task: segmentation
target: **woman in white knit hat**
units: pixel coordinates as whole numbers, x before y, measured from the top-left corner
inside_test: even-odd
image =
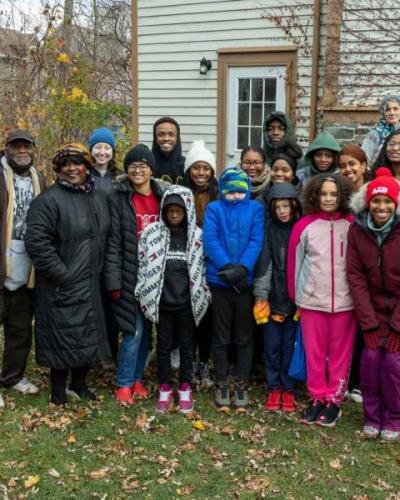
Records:
[[[216,164],[215,157],[212,152],[207,149],[203,140],[198,140],[193,142],[186,156],[184,170],[184,185],[188,187],[193,193],[195,201],[196,218],[198,227],[202,227],[205,210],[208,203],[217,199],[218,195],[218,186],[216,178]],[[209,361],[211,354],[211,348],[212,334],[213,330],[211,308],[209,308],[205,316],[195,331],[194,350],[193,383],[199,382],[204,387],[210,387],[212,383],[209,372]],[[197,351],[199,361],[197,363]]]
[[[216,178],[216,162],[215,157],[212,152],[207,149],[203,140],[195,140],[192,144],[186,156],[184,170],[184,185],[188,187],[193,193],[195,200],[197,226],[202,227],[204,214],[206,206],[210,201],[214,201],[218,196],[218,186]]]

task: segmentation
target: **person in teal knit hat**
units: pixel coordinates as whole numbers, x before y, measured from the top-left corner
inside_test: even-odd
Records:
[[[219,180],[220,199],[207,204],[203,228],[203,243],[206,256],[206,277],[211,290],[213,306],[212,310],[214,329],[212,349],[216,381],[215,403],[217,407],[230,406],[231,402],[228,380],[229,374],[228,354],[232,332],[236,355],[235,376],[235,388],[233,396],[233,407],[238,408],[247,408],[249,403],[248,392],[248,382],[252,360],[253,346],[253,330],[254,326],[252,310],[253,304],[252,286],[254,269],[264,241],[264,207],[256,201],[250,199],[250,181],[247,175],[242,169],[234,167],[225,169]]]
[[[297,174],[301,187],[304,188],[308,181],[314,176],[323,173],[337,173],[337,164],[338,158],[341,148],[333,135],[327,132],[321,132],[311,143],[304,158],[305,166],[298,171]]]

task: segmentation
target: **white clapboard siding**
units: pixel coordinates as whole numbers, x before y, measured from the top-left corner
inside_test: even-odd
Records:
[[[379,0],[344,0],[344,21],[341,34],[341,64],[339,76],[340,99],[343,104],[376,105],[384,95],[393,94],[400,94],[400,53],[398,49],[400,40],[399,23],[400,6],[394,2],[383,2]]]
[[[298,5],[292,0],[138,0],[138,81],[139,103],[139,138],[150,145],[153,137],[152,125],[159,116],[168,115],[175,117],[181,125],[182,146],[185,153],[193,140],[203,138],[212,151],[216,152],[217,114],[217,54],[219,49],[234,47],[267,47],[293,44],[292,40],[270,20],[262,17],[276,15],[280,6],[283,19],[291,14],[284,7]],[[311,78],[311,56],[306,57],[298,51],[298,83],[302,90],[296,102],[296,135],[304,142],[308,140],[310,108]],[[312,41],[313,27],[313,0],[302,0],[296,9],[296,21],[303,26],[308,26],[308,35]],[[207,75],[199,75],[199,63],[203,56],[212,61],[212,68]]]
[[[322,100],[324,90],[325,80],[325,66],[326,62],[325,58],[326,52],[327,26],[327,0],[323,0],[321,3],[320,26],[320,38],[319,42],[320,46],[318,62],[318,98]]]

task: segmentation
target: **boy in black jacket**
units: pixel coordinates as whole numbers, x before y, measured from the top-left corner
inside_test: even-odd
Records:
[[[282,402],[282,411],[293,413],[296,409],[294,397],[294,381],[288,374],[290,362],[293,354],[296,332],[296,323],[293,318],[296,312],[296,306],[290,301],[287,290],[286,277],[286,263],[287,251],[290,235],[294,224],[301,214],[301,207],[298,199],[298,195],[293,185],[288,183],[274,184],[269,193],[269,206],[270,216],[267,220],[264,247],[257,264],[253,291],[256,301],[254,308],[254,313],[257,323],[263,324],[264,348],[266,365],[265,370],[267,384],[270,391],[264,407],[268,411],[280,411]]]

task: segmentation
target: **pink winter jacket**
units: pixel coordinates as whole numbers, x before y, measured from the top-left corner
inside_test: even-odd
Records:
[[[288,291],[289,297],[298,307],[330,313],[352,310],[353,306],[346,275],[346,258],[347,238],[349,227],[353,219],[352,215],[344,216],[338,212],[334,214],[328,214],[324,212],[319,212],[304,217],[295,224],[289,241],[287,271]]]

